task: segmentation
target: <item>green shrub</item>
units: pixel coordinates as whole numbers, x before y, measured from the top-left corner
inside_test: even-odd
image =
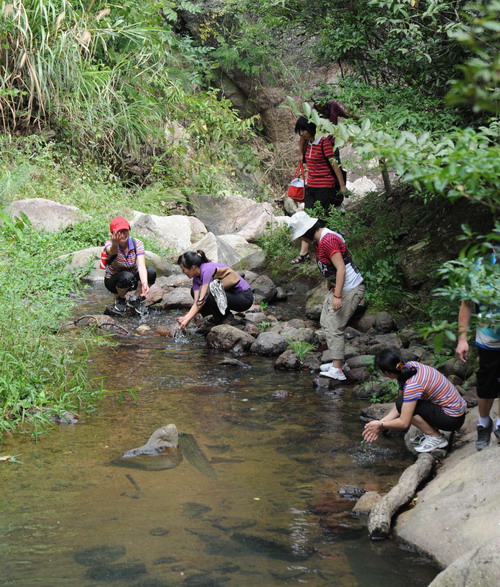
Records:
[[[0,316],[0,334],[2,341],[0,352],[0,434],[23,425],[36,435],[45,429],[51,414],[70,409],[78,409],[94,399],[95,393],[90,391],[84,368],[87,344],[94,344],[94,335],[83,335],[75,340],[72,336],[57,333],[61,322],[68,319],[73,303],[70,294],[76,290],[83,270],[70,272],[64,268],[65,262],[56,259],[59,254],[66,252],[61,235],[33,230],[25,216],[14,221],[1,211],[0,242],[3,251],[0,275],[0,302],[2,309]]]

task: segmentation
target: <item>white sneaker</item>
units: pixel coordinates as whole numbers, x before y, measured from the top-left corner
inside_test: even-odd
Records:
[[[448,444],[448,440],[443,436],[435,437],[428,435],[424,435],[421,443],[414,447],[416,452],[423,453],[427,452],[431,452],[436,449],[446,447]]]
[[[320,367],[320,371],[326,371],[330,370],[331,367],[332,369],[332,363],[330,362],[328,363],[322,364]],[[346,372],[350,370],[350,368],[348,364],[346,363],[344,363],[342,367],[342,371]]]
[[[327,371],[322,371],[319,376],[324,376],[341,381],[346,380],[346,376],[342,370],[334,367],[332,367]]]

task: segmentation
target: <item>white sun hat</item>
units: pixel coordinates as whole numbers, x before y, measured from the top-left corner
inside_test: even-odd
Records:
[[[298,211],[292,215],[289,221],[289,228],[292,232],[292,239],[294,240],[302,236],[319,221],[317,220],[319,219],[310,217],[305,211]]]

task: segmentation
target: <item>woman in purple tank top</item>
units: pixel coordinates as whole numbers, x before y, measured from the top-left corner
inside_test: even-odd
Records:
[[[253,303],[253,294],[248,283],[241,277],[235,285],[224,291],[227,299],[227,308],[223,314],[220,310],[218,302],[210,290],[210,285],[213,280],[217,269],[228,267],[221,263],[210,262],[202,250],[187,252],[179,256],[177,263],[185,275],[193,280],[193,286],[191,292],[194,301],[192,306],[186,315],[177,319],[179,329],[185,329],[194,317],[199,313],[203,316],[212,316],[211,322],[215,325],[220,324],[225,320],[232,317],[231,310],[238,311],[247,310]]]

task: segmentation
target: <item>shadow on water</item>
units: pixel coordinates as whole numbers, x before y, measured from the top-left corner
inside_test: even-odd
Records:
[[[241,359],[250,369],[218,364],[227,356],[207,349],[204,339],[191,332],[179,341],[157,335],[155,329],[174,323],[175,315],[151,312],[147,317],[122,319],[131,335],[116,337],[117,347],[97,349],[87,363],[92,376],[103,378],[104,387],[113,390],[136,389],[137,405],[128,394],[107,394],[94,414],[82,417],[76,426],[61,426],[35,443],[18,436],[2,445],[4,454],[21,454],[21,463],[1,466],[0,564],[2,585],[200,585],[269,586],[282,584],[388,586],[425,586],[438,572],[430,563],[390,542],[371,544],[362,525],[349,514],[353,503],[341,498],[337,491],[346,483],[386,493],[409,463],[399,440],[384,440],[372,447],[360,442],[359,403],[345,387],[339,394],[312,389],[312,374],[274,372],[272,359],[250,356]],[[173,422],[181,433],[179,449],[152,456],[121,459],[123,452],[143,444],[155,429]],[[78,307],[78,314],[100,313],[109,298],[94,290]],[[135,329],[143,322],[152,329],[138,336]],[[289,392],[284,396],[272,396],[277,389]]]

